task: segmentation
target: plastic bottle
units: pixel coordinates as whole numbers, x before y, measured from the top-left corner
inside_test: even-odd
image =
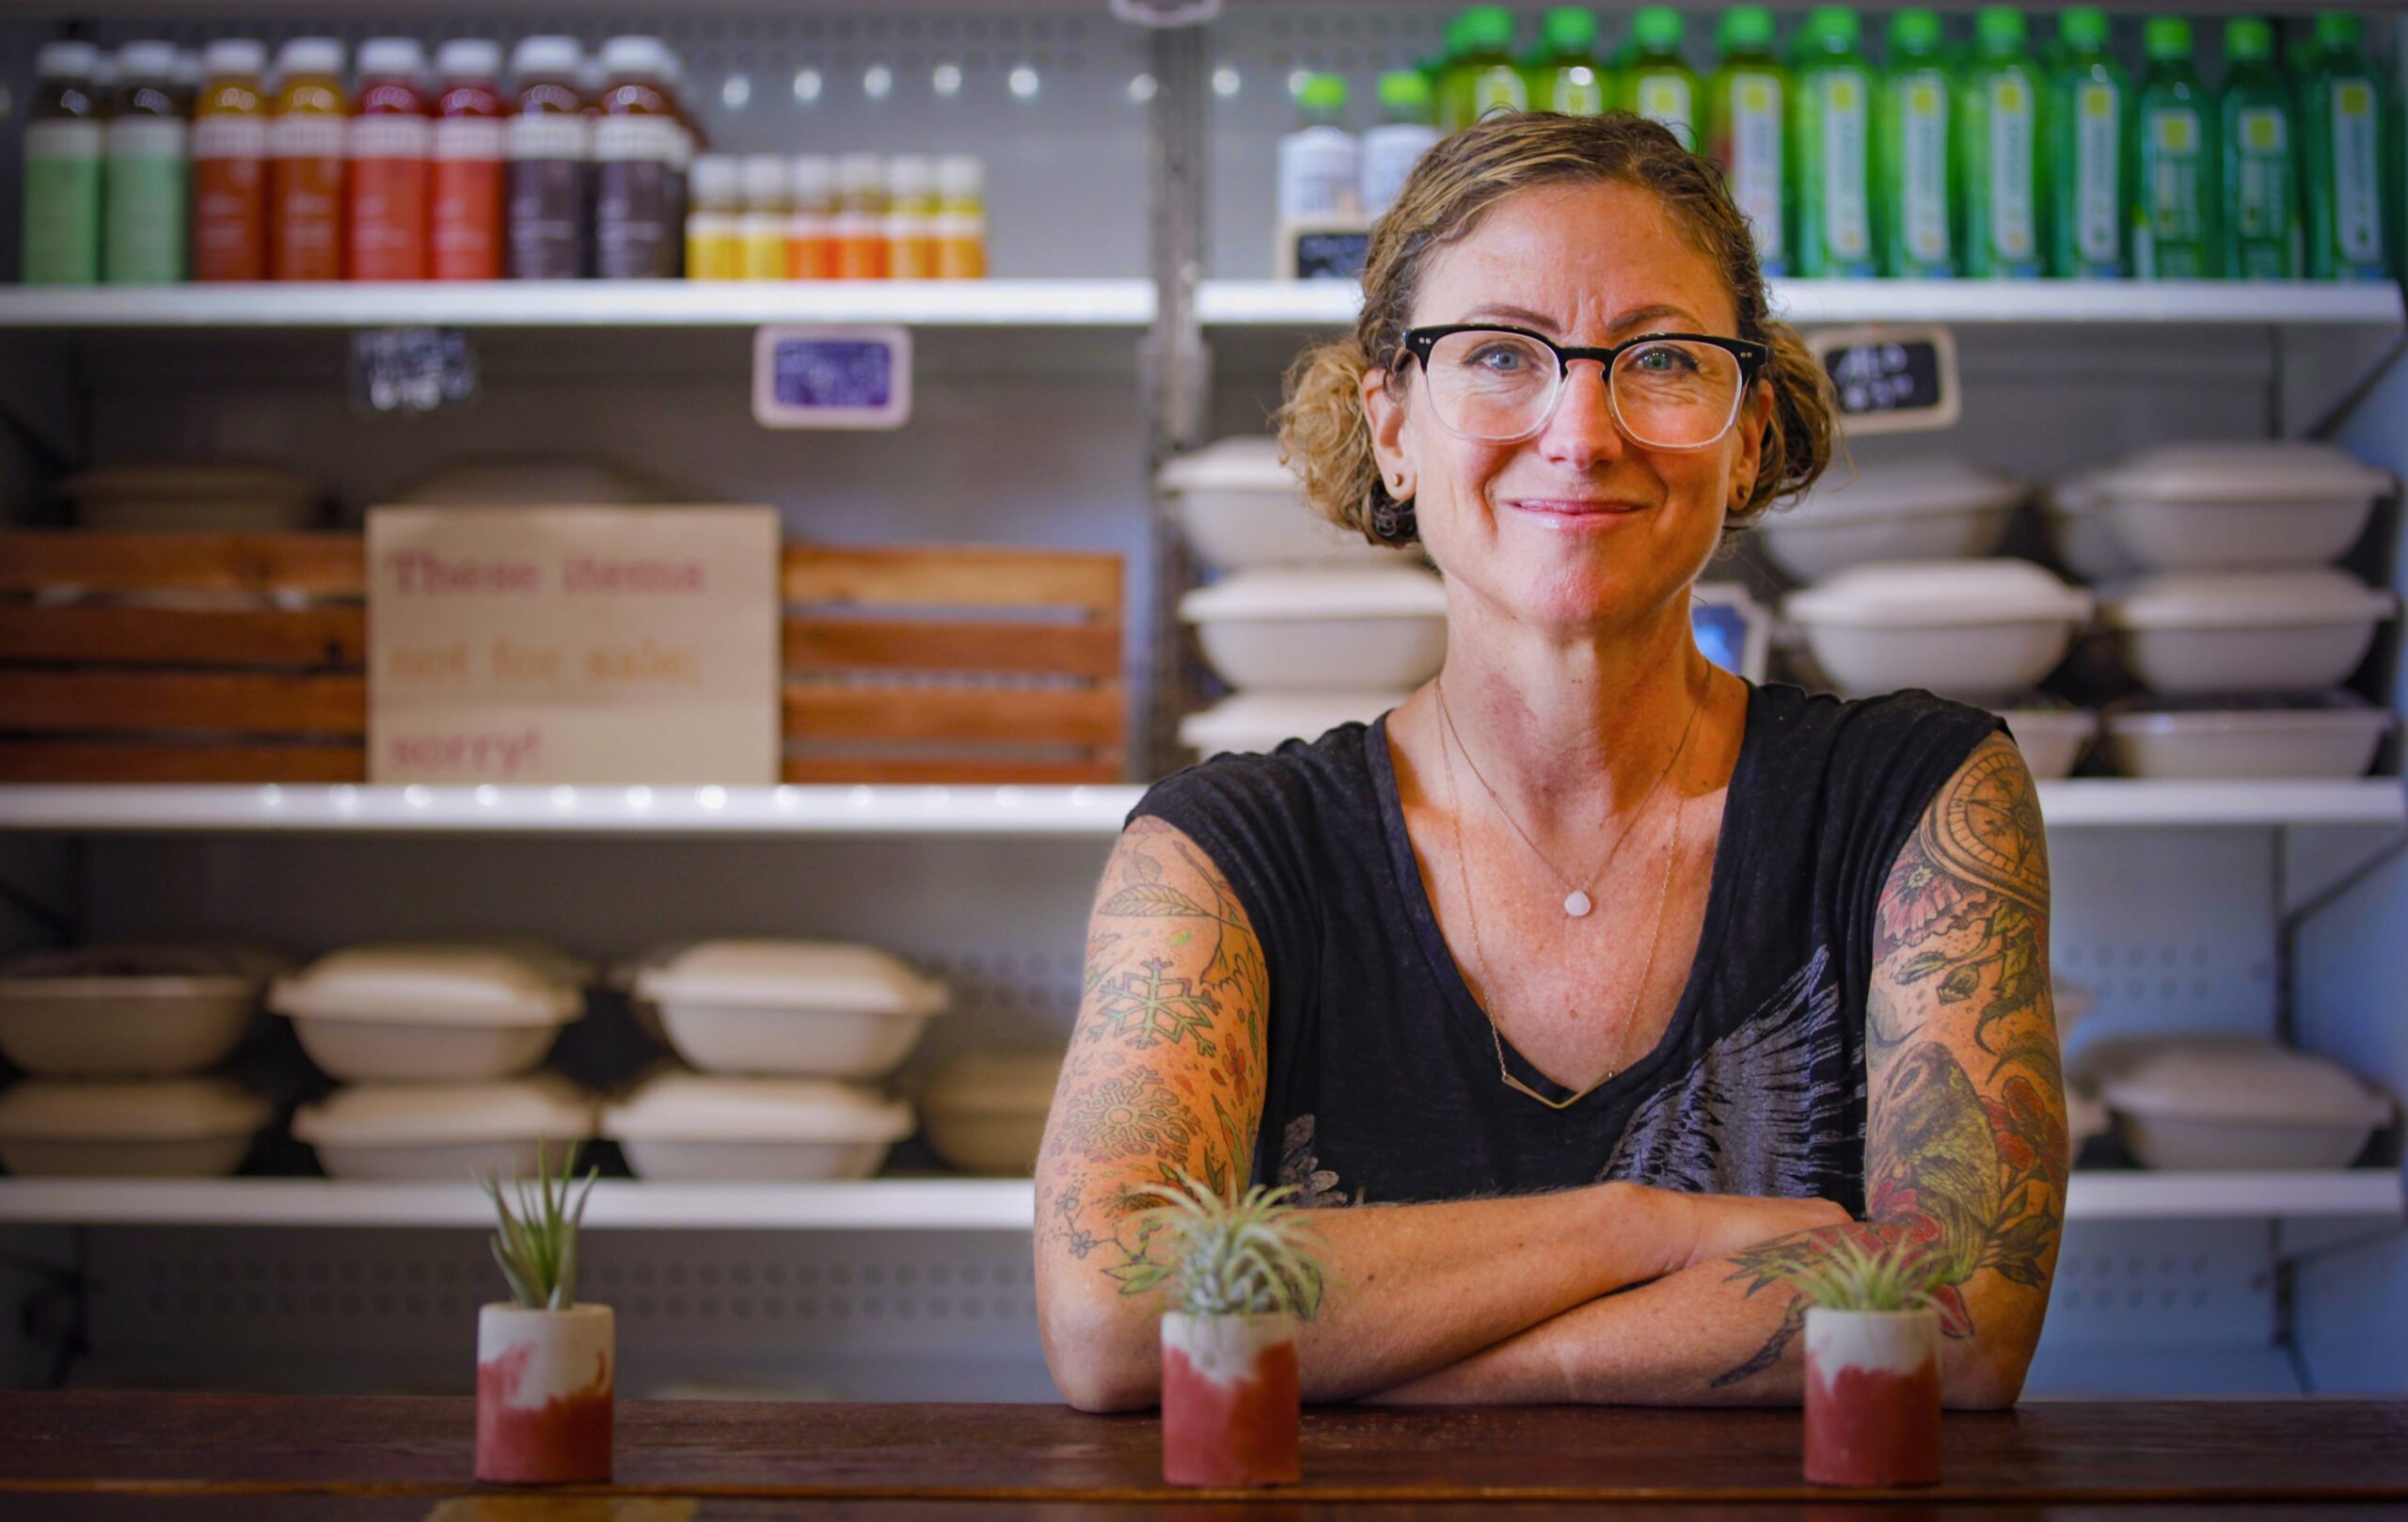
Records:
[[[1665,125],[1687,151],[1697,151],[1701,85],[1694,71],[1683,61],[1684,20],[1680,12],[1668,7],[1651,6],[1639,8],[1632,17],[1630,64],[1620,75],[1624,109]]]
[[[674,230],[682,229],[689,203],[689,175],[693,158],[709,148],[705,133],[687,103],[682,57],[668,51],[662,74],[672,116],[677,127],[670,161],[668,186],[670,200],[669,228],[673,230],[663,248],[666,263],[661,273],[664,277],[682,274],[683,243]]]
[[[1481,5],[1468,8],[1457,20],[1462,52],[1446,67],[1440,93],[1441,123],[1450,132],[1470,124],[1493,109],[1528,110],[1529,102],[1527,79],[1513,60],[1513,18],[1504,6]]]
[[[2046,119],[2050,150],[2045,159],[2051,196],[2051,271],[2059,277],[2118,278],[2131,273],[2128,242],[2133,179],[2129,124],[2134,105],[2129,79],[2108,52],[2109,27],[2103,11],[2080,6],[2062,11],[2059,22],[2060,61],[2053,76]]]
[[[1584,7],[1559,7],[1546,11],[1542,18],[1539,40],[1528,72],[1529,108],[1577,116],[1600,116],[1613,102],[1608,73],[1597,54],[1598,24],[1594,12]]]
[[[1938,16],[1929,9],[1904,8],[1893,14],[1888,34],[1889,66],[1881,81],[1877,136],[1874,202],[1877,206],[1882,272],[1893,277],[1946,278],[1957,273],[1953,228],[1956,197],[1951,150],[1952,102],[1956,84],[1941,58],[1941,33]]]
[[[668,91],[669,55],[666,46],[653,37],[621,36],[605,41],[600,59],[606,78],[594,136],[595,269],[600,277],[614,279],[662,278],[673,273],[678,257],[672,249],[677,228],[678,166],[685,135]]]
[[[2135,273],[2143,278],[2208,278],[2220,274],[2216,195],[2219,182],[2215,103],[2192,65],[2192,34],[2189,23],[2178,16],[2152,15],[2145,23],[2144,40],[2147,63],[2139,87],[2134,123],[2138,179],[2135,189],[2133,254]]]
[[[940,202],[937,235],[938,275],[943,278],[984,278],[989,269],[983,166],[978,158],[968,155],[947,155],[938,162]]]
[[[1426,78],[1416,70],[1383,73],[1378,85],[1382,121],[1363,134],[1361,142],[1359,200],[1364,216],[1378,217],[1393,203],[1417,162],[1441,136],[1433,120],[1435,100]]]
[[[787,157],[779,153],[736,156],[699,153],[688,166],[685,268],[688,277],[781,280],[786,277],[788,224],[790,219],[790,174]],[[724,250],[697,245],[696,230],[717,236],[719,222],[705,213],[732,217],[736,248],[733,270],[703,271],[693,262],[699,253],[710,256],[715,263],[724,259]],[[734,175],[733,194],[724,181]]]
[[[896,155],[888,162],[890,202],[885,221],[888,245],[889,275],[897,279],[927,279],[938,277],[937,228],[939,205],[936,164],[926,155]]]
[[[1280,138],[1277,153],[1277,214],[1282,221],[1346,218],[1359,214],[1360,155],[1356,137],[1344,126],[1348,91],[1343,77],[1321,72],[1307,77],[1297,94],[1297,127]]]
[[[334,280],[343,273],[344,189],[347,156],[348,103],[341,78],[344,63],[343,45],[331,38],[299,38],[285,41],[277,54],[277,88],[271,107],[269,183],[270,270],[273,278],[283,280]]]
[[[498,42],[464,38],[444,42],[436,55],[439,86],[433,106],[430,183],[429,274],[436,279],[498,279],[503,271],[504,224],[505,107],[500,88],[501,51]]]
[[[188,103],[173,81],[179,55],[173,44],[157,40],[127,43],[119,53],[120,74],[105,124],[102,246],[103,280],[115,284],[177,283],[185,277],[188,225],[189,148]]]
[[[1872,187],[1872,70],[1857,50],[1861,27],[1854,11],[1827,6],[1810,13],[1799,35],[1792,75],[1790,144],[1794,214],[1790,240],[1797,274],[1811,277],[1868,277],[1877,273]]]
[[[1768,8],[1745,4],[1724,11],[1717,29],[1718,66],[1704,86],[1709,152],[1723,171],[1735,201],[1751,223],[1764,274],[1776,277],[1789,273],[1784,208],[1787,78],[1774,56],[1774,21]]]
[[[578,82],[583,55],[575,38],[535,35],[522,40],[513,49],[510,67],[515,79],[512,112],[504,127],[506,207],[506,269],[512,278],[563,279],[589,274],[592,262],[589,216],[593,122],[586,113],[591,103]]]
[[[786,276],[796,279],[825,279],[836,277],[834,216],[836,207],[834,162],[824,155],[801,155],[789,161],[789,197],[791,209],[786,234]]]
[[[840,157],[837,167],[838,206],[834,221],[837,277],[844,278],[886,278],[889,273],[884,220],[889,202],[884,163],[876,154],[855,153]]]
[[[424,49],[412,38],[377,38],[362,42],[358,55],[359,80],[351,125],[347,233],[352,278],[376,281],[417,280],[426,277],[429,216],[429,162],[432,146],[430,103],[421,85],[427,69]]]
[[[203,82],[196,97],[191,141],[193,216],[191,278],[206,282],[256,281],[267,277],[266,170],[268,133],[267,102],[261,84],[267,55],[263,44],[251,39],[220,39],[210,43],[203,55]]]
[[[99,280],[103,137],[101,100],[91,82],[99,52],[90,42],[66,41],[46,43],[36,54],[37,85],[24,132],[24,185],[23,210],[22,279],[33,285],[90,284]]]
[[[691,206],[685,224],[685,273],[690,280],[728,281],[745,277],[745,163],[727,155],[703,154],[694,159],[690,172]],[[780,251],[783,268],[783,231]]]
[[[2307,274],[2316,278],[2379,280],[2386,277],[2384,198],[2401,198],[2387,178],[2400,159],[2384,151],[2381,137],[2384,118],[2382,83],[2363,50],[2363,25],[2358,15],[2326,11],[2316,18],[2310,66],[2301,82],[2299,107],[2304,136],[2305,236]]]
[[[1957,156],[1962,210],[1959,244],[1963,273],[1975,277],[2033,278],[2045,273],[2040,159],[2042,73],[2028,51],[2024,16],[2009,7],[1986,7],[1977,13],[1975,53],[1962,78],[1956,107]]]
[[[2223,268],[2231,278],[2294,279],[2300,277],[2303,260],[2292,93],[2273,66],[2273,28],[2261,18],[2235,17],[2226,24],[2226,74],[2221,102]]]

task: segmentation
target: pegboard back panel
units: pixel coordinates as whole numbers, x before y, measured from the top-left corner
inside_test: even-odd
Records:
[[[2099,1010],[2076,1031],[2076,1047],[2101,1037],[2196,1029],[2272,1036],[2276,1013],[2273,831],[2239,829],[2052,831],[2052,963],[2059,976],[2089,986],[2099,996]]]

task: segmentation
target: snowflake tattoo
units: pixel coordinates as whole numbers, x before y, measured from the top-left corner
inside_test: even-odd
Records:
[[[1165,977],[1168,959],[1151,957],[1139,971],[1126,972],[1118,981],[1098,989],[1096,1012],[1116,1035],[1126,1038],[1132,1046],[1142,1050],[1160,1044],[1177,1045],[1191,1042],[1200,1055],[1212,1056],[1218,1046],[1205,1034],[1219,1007],[1209,995],[1196,991],[1193,979]]]

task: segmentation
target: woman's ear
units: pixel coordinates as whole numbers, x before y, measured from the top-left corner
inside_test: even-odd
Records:
[[[1742,407],[1735,431],[1737,447],[1732,465],[1732,509],[1744,507],[1762,474],[1765,436],[1775,403],[1772,382],[1759,378]]]
[[[1360,393],[1376,463],[1388,496],[1400,501],[1410,500],[1416,493],[1415,466],[1409,456],[1405,436],[1406,411],[1403,398],[1390,387],[1391,372],[1384,369],[1366,369],[1360,381]]]

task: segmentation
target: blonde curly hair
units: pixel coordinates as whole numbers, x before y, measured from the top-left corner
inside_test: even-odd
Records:
[[[1389,497],[1375,459],[1360,390],[1362,377],[1400,353],[1421,280],[1436,252],[1470,234],[1489,209],[1518,191],[1540,185],[1618,182],[1652,191],[1672,211],[1676,223],[1728,280],[1737,314],[1737,337],[1767,344],[1772,356],[1764,374],[1774,393],[1761,474],[1725,521],[1725,538],[1744,531],[1778,501],[1803,493],[1829,463],[1836,407],[1828,376],[1792,326],[1773,319],[1753,238],[1714,164],[1683,149],[1667,128],[1621,111],[1592,118],[1528,112],[1497,114],[1447,137],[1423,154],[1392,207],[1373,226],[1362,279],[1364,299],[1353,334],[1308,349],[1290,367],[1277,420],[1282,457],[1297,474],[1312,510],[1378,544],[1401,547],[1414,542],[1409,501]],[[1390,370],[1388,385],[1403,386],[1403,373]]]

